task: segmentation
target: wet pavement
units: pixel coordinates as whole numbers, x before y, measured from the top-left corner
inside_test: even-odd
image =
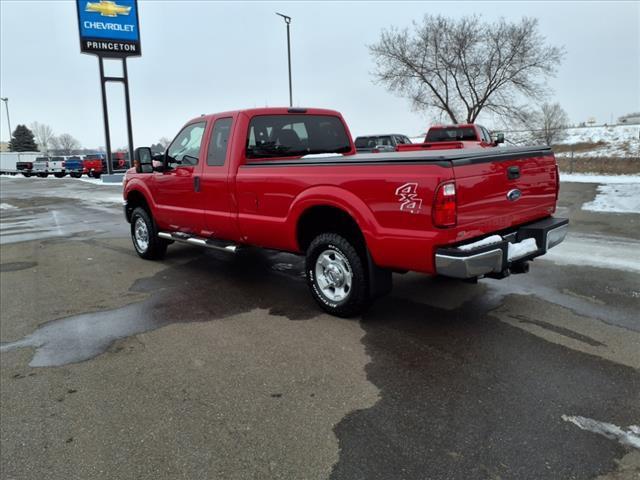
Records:
[[[394,291],[357,320],[336,319],[320,313],[307,291],[300,256],[248,248],[236,256],[172,244],[164,262],[146,262],[135,256],[112,188],[35,179],[31,182],[1,179],[2,203],[15,206],[1,211],[2,231],[0,350],[1,477],[6,478],[329,478],[341,479],[450,478],[637,478],[640,474],[640,451],[633,446],[640,421],[640,276],[630,257],[640,240],[636,227],[639,215],[608,215],[578,211],[597,189],[589,184],[564,187],[560,206],[577,219],[572,230],[576,244],[584,248],[583,237],[617,245],[630,259],[628,266],[593,258],[571,259],[577,247],[556,259],[535,261],[530,274],[470,284],[412,274],[394,275]]]

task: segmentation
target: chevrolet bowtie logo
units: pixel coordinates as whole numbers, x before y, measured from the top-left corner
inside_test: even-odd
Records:
[[[119,15],[129,15],[131,8],[130,6],[122,6],[117,4],[113,1],[109,0],[100,0],[100,2],[87,2],[86,9],[85,11],[99,13],[103,16],[110,17],[116,17]]]

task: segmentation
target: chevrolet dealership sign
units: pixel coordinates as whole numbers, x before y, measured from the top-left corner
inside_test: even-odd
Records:
[[[137,4],[137,0],[76,0],[78,16],[81,52],[108,57],[141,56],[139,26]]]

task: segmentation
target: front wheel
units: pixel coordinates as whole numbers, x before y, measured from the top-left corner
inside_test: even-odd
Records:
[[[312,295],[316,301],[324,310],[333,315],[341,317],[350,317],[358,314],[365,310],[369,303],[369,285],[363,260],[352,242],[340,235],[329,233],[325,233],[318,236],[311,242],[306,255],[306,271],[307,281]]]
[[[135,249],[139,256],[145,259],[160,259],[164,257],[168,245],[166,241],[158,237],[155,224],[149,213],[141,207],[137,207],[133,212],[131,216],[131,236]]]

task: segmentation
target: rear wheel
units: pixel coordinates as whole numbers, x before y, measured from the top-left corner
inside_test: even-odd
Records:
[[[141,207],[136,207],[131,216],[131,236],[133,244],[139,256],[145,259],[159,259],[163,258],[166,252],[168,244],[166,241],[158,237],[155,223],[149,213]]]
[[[28,178],[31,177],[32,174],[27,172],[23,172],[22,174],[23,176]]]
[[[72,178],[81,178],[81,173],[74,172],[70,173],[70,175]]]
[[[311,243],[307,251],[306,260],[306,269],[307,281],[312,295],[318,304],[328,313],[341,317],[350,317],[358,314],[365,310],[369,303],[369,286],[363,259],[352,242],[340,235],[329,233],[324,233],[316,237]]]
[[[66,175],[64,173],[60,173],[60,172],[58,173],[54,173],[54,176],[57,178],[62,178]]]

